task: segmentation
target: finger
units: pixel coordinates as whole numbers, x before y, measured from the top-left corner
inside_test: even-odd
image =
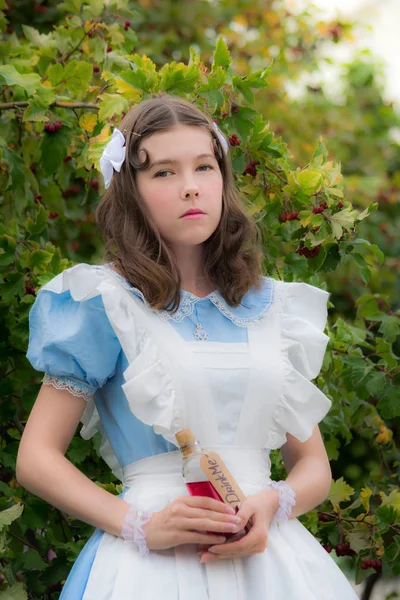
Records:
[[[239,510],[236,515],[237,517],[241,518],[242,521],[245,526],[251,518],[254,514],[254,508],[250,503],[246,503],[246,499],[245,501],[243,501]]]
[[[190,507],[185,507],[183,514],[189,518],[194,519],[210,519],[213,521],[217,521],[225,523],[234,523],[243,526],[242,520],[235,515],[218,512],[212,510],[192,508]]]
[[[200,562],[203,563],[207,563],[214,562],[220,560],[221,560],[225,557],[210,553],[208,551],[204,551],[206,552],[201,553]]]
[[[229,522],[242,523],[242,520],[232,513],[220,512],[204,508],[199,508],[183,504],[179,508],[179,514],[188,518],[201,518],[205,519],[207,518],[218,521],[225,522]]]
[[[222,556],[231,557],[250,554],[256,551],[256,550],[260,545],[260,541],[264,539],[265,533],[263,528],[254,526],[249,533],[237,541],[231,542],[221,545],[211,546],[208,551]]]
[[[210,519],[195,519],[193,518],[182,521],[182,527],[189,530],[209,531],[213,532],[224,533],[236,533],[242,530],[243,528],[242,524],[229,522],[217,521]],[[178,526],[180,525],[178,522]]]
[[[187,505],[197,508],[201,508],[215,511],[219,513],[235,514],[234,509],[223,502],[211,498],[200,496],[185,496],[182,497]]]
[[[195,531],[183,531],[180,535],[180,544],[184,544],[188,543],[193,544],[204,545],[208,547],[211,545],[217,545],[222,544],[226,541],[226,537],[221,535],[216,535],[203,533]]]

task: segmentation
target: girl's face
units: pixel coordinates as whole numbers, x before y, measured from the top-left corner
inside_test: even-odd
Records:
[[[140,151],[145,148],[149,155],[150,162],[148,170],[137,173],[137,182],[138,188],[156,224],[161,236],[173,246],[190,246],[202,244],[213,234],[219,224],[222,208],[223,179],[217,160],[214,155],[211,133],[201,127],[182,125],[178,125],[168,131],[156,133],[141,142],[138,153],[139,159],[145,161],[145,153]]]

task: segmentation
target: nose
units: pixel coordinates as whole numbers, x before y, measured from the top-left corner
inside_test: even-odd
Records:
[[[182,196],[184,200],[189,200],[193,198],[197,198],[199,195],[199,187],[195,179],[192,175],[187,175],[189,176],[185,177],[182,185]]]
[[[197,198],[199,195],[198,189],[197,187],[193,187],[191,188],[186,188],[184,192],[183,197],[185,200],[189,200],[192,198]]]

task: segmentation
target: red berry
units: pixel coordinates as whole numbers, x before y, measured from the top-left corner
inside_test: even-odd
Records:
[[[373,562],[375,562],[374,569],[378,572],[380,572],[382,569],[382,564],[381,560],[378,559]]]
[[[239,108],[237,104],[233,103],[231,107],[231,112],[233,113],[237,113],[239,110]]]
[[[64,190],[63,193],[63,197],[69,197],[78,194],[80,190],[80,187],[76,185],[72,185]]]
[[[251,160],[246,166],[245,170],[243,173],[243,175],[249,174],[253,176],[256,176],[257,173],[256,166],[261,163]]]
[[[112,50],[112,48],[109,44],[107,47],[107,53],[111,52]]]
[[[290,220],[297,220],[299,216],[299,212],[295,211],[294,210],[291,214],[290,212],[290,217],[289,215]]]
[[[319,253],[322,245],[318,245],[311,249],[307,248],[308,247],[299,248],[296,252],[300,255],[304,256],[309,259],[309,258],[313,258],[317,256]],[[342,546],[340,543],[338,546]]]
[[[342,201],[339,201],[338,204],[338,208],[341,209],[342,209],[344,205]]]
[[[288,219],[288,214],[286,213],[282,213],[279,218],[280,218],[281,223],[282,222],[286,222]]]
[[[57,212],[50,212],[49,217],[50,220],[52,220],[58,217],[59,215],[59,213]]]
[[[223,119],[224,119],[229,116],[229,113],[225,112],[221,115],[222,120]]]
[[[62,124],[58,119],[54,124],[55,130],[58,130],[62,128]]]
[[[37,5],[34,7],[34,11],[38,13],[43,14],[47,13],[47,7],[42,5]]]
[[[72,157],[70,156],[66,156],[65,158],[64,156],[63,162],[66,163],[72,160]]]
[[[40,202],[42,199],[42,195],[40,194],[38,195],[36,195],[34,199],[36,203]]]
[[[71,242],[71,246],[74,252],[78,251],[79,245],[78,241],[74,240]]]
[[[322,545],[325,550],[329,553],[331,553],[333,548],[332,549],[332,545],[328,543],[329,544],[324,544]]]
[[[94,37],[94,33],[93,32],[89,32],[88,35],[89,38],[93,38]]]
[[[91,188],[93,189],[97,189],[99,188],[99,184],[98,181],[94,180],[91,180],[90,185]]]
[[[335,549],[336,551],[337,556],[342,556],[342,552],[343,546],[342,544],[337,544]]]
[[[324,212],[324,208],[321,206],[317,207],[314,207],[313,209],[313,213],[316,214],[322,214]]]
[[[130,27],[131,23],[129,20],[126,20],[124,24],[125,27],[128,28]]]
[[[370,562],[372,561],[368,560],[364,560],[361,564],[361,569],[365,570],[369,568],[370,568]]]
[[[96,65],[94,65],[93,68],[93,72],[95,73],[99,73],[100,71],[100,67]]]
[[[228,138],[229,144],[232,146],[237,146],[241,144],[241,142],[239,138],[238,138],[236,134],[234,134]]]
[[[327,515],[323,513],[319,513],[318,518],[319,521],[324,522],[328,522],[330,520],[328,516],[329,515]]]
[[[328,203],[325,201],[324,201],[320,203],[319,206],[324,209],[326,209],[328,207]]]
[[[36,293],[34,287],[30,285],[26,285],[25,288],[25,293],[28,295],[34,295],[35,297]]]
[[[9,26],[6,27],[6,33],[8,34],[12,34],[14,31],[13,27],[9,25]]]

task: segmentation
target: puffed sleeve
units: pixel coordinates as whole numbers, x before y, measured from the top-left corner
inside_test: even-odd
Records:
[[[59,389],[67,389],[75,395],[90,400],[98,388],[102,387],[115,372],[116,364],[121,347],[105,312],[101,294],[82,301],[74,300],[69,290],[58,293],[48,290],[45,285],[39,292],[29,314],[29,341],[27,357],[34,368],[45,373],[43,383],[50,384]]]
[[[282,291],[281,338],[284,366],[284,379],[281,397],[275,415],[275,421],[276,429],[292,435],[302,442],[306,441],[312,434],[314,426],[322,420],[330,409],[331,402],[311,380],[317,377],[321,369],[329,337],[324,332],[327,316],[327,304],[330,293],[305,283],[286,283],[281,283]],[[284,435],[280,445],[286,441],[286,436]]]

